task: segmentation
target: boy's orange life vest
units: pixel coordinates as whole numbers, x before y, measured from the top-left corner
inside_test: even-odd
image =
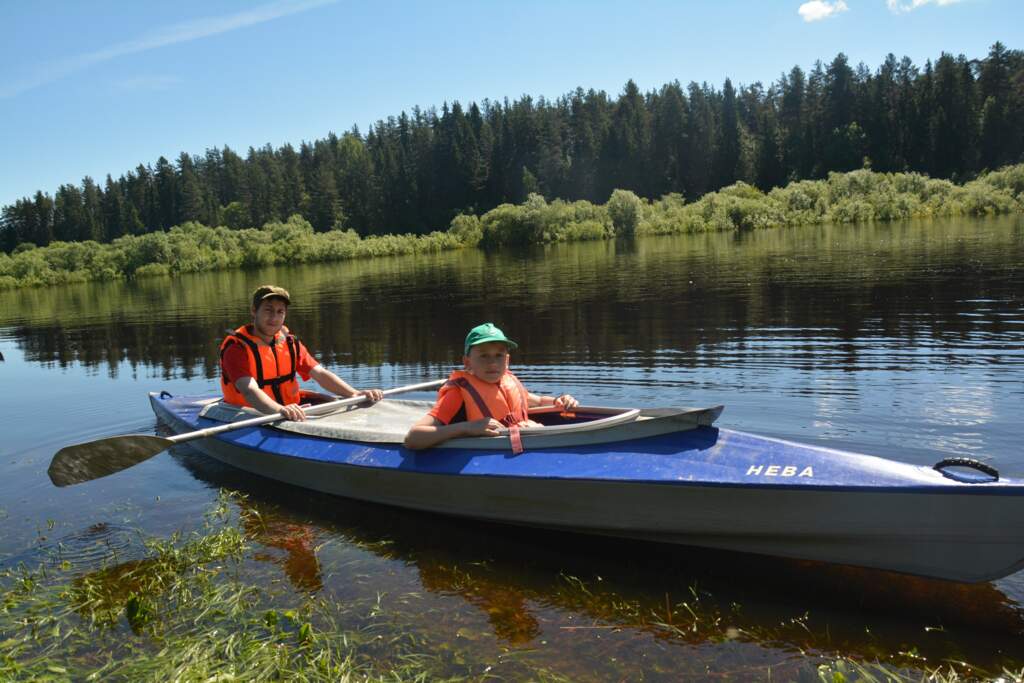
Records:
[[[519,380],[511,372],[506,372],[498,383],[486,382],[465,371],[457,370],[452,372],[447,382],[438,392],[442,393],[457,389],[461,392],[468,421],[485,418],[493,418],[505,425],[510,427],[528,419],[528,393]]]
[[[226,349],[233,344],[240,344],[249,350],[249,373],[256,381],[261,390],[281,405],[298,404],[300,396],[299,382],[296,378],[296,372],[299,355],[299,343],[296,337],[290,334],[285,326],[275,339],[272,345],[268,344],[253,333],[252,325],[243,325],[225,337],[220,346],[220,352],[222,376],[222,389],[225,401],[233,405],[246,406],[250,405],[243,394],[235,387],[234,380],[229,381],[223,367],[223,359]]]

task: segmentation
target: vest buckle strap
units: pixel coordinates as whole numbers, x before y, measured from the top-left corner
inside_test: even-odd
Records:
[[[524,449],[521,437],[520,429],[518,425],[513,425],[509,427],[509,437],[512,448],[513,454],[518,455],[524,452]]]

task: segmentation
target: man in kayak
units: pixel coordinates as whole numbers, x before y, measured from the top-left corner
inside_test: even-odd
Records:
[[[225,401],[235,405],[252,407],[265,414],[278,413],[290,420],[302,421],[306,416],[299,406],[300,394],[296,373],[304,380],[314,379],[323,389],[345,398],[363,394],[374,403],[384,396],[379,389],[357,390],[318,363],[309,353],[304,345],[283,325],[291,299],[286,289],[272,285],[262,285],[254,291],[251,304],[252,323],[240,327],[226,336],[220,347],[221,384]]]
[[[441,387],[435,406],[409,430],[403,442],[408,449],[422,449],[432,447],[452,438],[470,436],[496,436],[500,428],[507,427],[512,430],[514,439],[518,437],[518,428],[541,426],[529,419],[527,410],[532,407],[556,406],[564,410],[570,410],[578,405],[576,399],[566,393],[557,397],[536,395],[527,391],[520,382],[509,370],[510,351],[517,348],[517,344],[506,337],[502,331],[491,323],[485,323],[471,329],[465,340],[463,361],[465,369],[453,371],[445,385]]]

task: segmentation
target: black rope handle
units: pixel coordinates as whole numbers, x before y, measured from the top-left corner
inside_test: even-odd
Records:
[[[162,390],[160,393],[159,398],[163,399],[172,398],[173,398],[172,394],[165,390]]]
[[[991,477],[992,482],[999,480],[999,473],[995,468],[983,462],[970,458],[954,457],[956,458],[946,458],[935,464],[932,468],[945,476],[960,482],[973,483],[979,483],[977,480],[959,477],[952,473],[943,470],[947,467],[963,467],[975,469]]]

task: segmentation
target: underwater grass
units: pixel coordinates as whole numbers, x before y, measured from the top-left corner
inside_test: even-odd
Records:
[[[969,681],[990,680],[1002,683],[1021,683],[1024,679],[1024,670],[1016,672],[1005,671],[995,675],[963,675],[950,667],[921,672],[900,671],[877,663],[866,664],[847,660],[836,660],[835,662],[819,665],[817,669],[818,680],[824,683],[850,683],[854,682],[867,683],[965,683]]]
[[[517,612],[517,599],[535,600],[528,590],[507,586],[486,567],[419,562],[422,577],[444,595],[455,595],[488,612],[492,627],[444,630],[440,614],[419,592],[379,593],[343,600],[298,593],[273,563],[253,561],[261,533],[276,534],[275,523],[239,494],[223,492],[195,531],[145,539],[140,550],[119,562],[86,571],[58,558],[33,568],[22,566],[0,571],[0,681],[272,681],[599,680],[605,672],[621,677],[696,676],[715,660],[687,661],[705,645],[799,643],[795,633],[809,632],[804,615],[759,631],[754,621],[740,619],[741,605],[723,603],[695,584],[684,593],[652,601],[606,587],[602,581],[562,574],[544,600],[557,608],[557,618],[548,631]],[[913,666],[913,653],[879,662],[835,658],[813,649],[783,655],[773,667],[727,658],[705,672],[715,679],[843,681],[933,681],[940,683],[991,679],[1024,682],[1024,672],[985,673],[957,661],[937,667]],[[566,664],[567,672],[551,670],[537,655],[539,644],[563,634],[591,638],[593,633],[621,633],[619,640],[594,641],[598,658],[619,660],[613,667],[585,658]],[[653,635],[658,642],[695,645],[668,660],[671,671],[643,671],[630,642]],[[395,562],[386,543],[358,544],[359,549]],[[341,568],[360,569],[347,561]]]
[[[259,581],[241,567],[251,549],[239,526],[249,520],[238,518],[258,514],[242,508],[235,514],[231,503],[241,496],[222,492],[220,501],[205,517],[202,528],[187,535],[175,534],[167,539],[146,539],[144,556],[77,576],[70,562],[31,568],[21,566],[0,572],[0,681],[122,680],[127,681],[333,681],[366,680],[410,681],[479,679],[487,667],[479,662],[465,661],[461,667],[429,650],[415,634],[404,633],[391,614],[376,604],[341,605],[312,597],[298,598],[276,581]],[[558,676],[537,667],[528,676],[538,680],[563,680]]]

